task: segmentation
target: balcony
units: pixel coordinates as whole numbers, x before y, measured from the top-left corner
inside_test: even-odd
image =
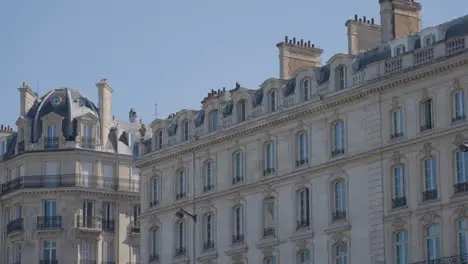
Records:
[[[298,220],[296,224],[296,230],[298,230],[309,227],[310,223],[309,219],[300,219],[302,220]]]
[[[422,193],[423,197],[423,201],[427,201],[434,200],[438,198],[438,193],[437,189],[433,189],[431,190],[427,190]]]
[[[243,176],[237,176],[232,179],[232,183],[233,185],[239,183],[243,182],[244,179]]]
[[[299,159],[301,160],[297,160],[296,163],[296,167],[300,167],[301,166],[309,163],[309,160],[307,159]]]
[[[132,221],[131,224],[131,228],[130,226],[131,233],[138,234],[140,233],[140,226],[139,221]]]
[[[59,263],[58,260],[39,260],[39,264],[57,264]]]
[[[7,235],[18,232],[23,232],[24,228],[24,219],[22,218],[17,218],[19,219],[15,219],[8,222],[7,227]]]
[[[13,192],[23,189],[57,188],[81,187],[84,188],[93,188],[106,189],[114,191],[121,191],[137,193],[140,189],[138,180],[113,178],[111,179],[99,178],[91,175],[69,174],[62,174],[58,175],[47,175],[25,176],[11,180],[0,185],[0,196],[6,195]]]
[[[232,244],[243,243],[244,241],[244,234],[235,234],[237,235],[233,235],[232,238]]]
[[[264,238],[269,237],[274,237],[275,235],[275,227],[266,227],[268,228],[264,228],[263,232],[263,236]]]
[[[455,255],[457,256],[453,256],[442,258],[432,260],[428,260],[424,261],[410,263],[413,264],[467,264],[468,262],[468,255]]]
[[[455,194],[459,194],[468,192],[468,182],[464,182],[460,183],[454,184],[454,192]]]
[[[457,122],[466,120],[466,115],[458,114],[456,116],[452,118],[452,123],[456,123]]]
[[[45,137],[44,140],[44,149],[58,149],[59,145],[59,138],[57,137]]]
[[[106,232],[111,232],[111,233],[115,232],[115,220],[106,219],[102,219],[101,222],[102,230]]]
[[[212,190],[214,190],[214,184],[208,184],[204,186],[203,189],[204,192],[208,192]]]
[[[276,173],[275,172],[275,168],[266,168],[265,170],[264,168],[263,175],[266,176]]]
[[[38,216],[37,219],[37,229],[40,230],[58,229],[62,229],[62,217],[60,216]]]
[[[407,205],[407,200],[406,196],[402,196],[404,197],[396,197],[392,199],[392,207],[393,209],[403,207]]]
[[[184,247],[178,247],[180,248],[176,248],[175,251],[175,257],[185,256],[186,252],[186,248]]]
[[[101,229],[101,226],[102,222],[100,218],[93,216],[88,216],[78,215],[77,217],[76,226],[77,228],[90,229]]]
[[[90,149],[95,149],[95,138],[86,137],[82,137],[81,140],[81,148]]]
[[[342,148],[340,149],[336,149],[332,150],[332,157],[336,157],[344,154],[345,152],[346,151]]]
[[[390,136],[390,140],[394,140],[400,138],[401,138],[405,135],[404,134],[403,132],[394,132],[396,133],[392,133]]]
[[[336,210],[332,213],[332,217],[333,221],[345,220],[346,218],[346,211],[342,210]]]
[[[427,123],[421,126],[420,129],[421,132],[427,131],[433,129],[433,125],[432,122],[427,122]]]

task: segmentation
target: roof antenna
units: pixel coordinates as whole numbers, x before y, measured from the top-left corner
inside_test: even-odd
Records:
[[[157,101],[154,105],[154,119],[158,119],[158,104]]]
[[[40,97],[39,96],[39,80],[37,80],[36,89],[36,98]]]

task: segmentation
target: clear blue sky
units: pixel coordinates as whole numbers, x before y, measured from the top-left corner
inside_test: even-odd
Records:
[[[17,89],[24,80],[42,95],[48,90],[61,87],[69,87],[81,90],[86,95],[96,101],[97,93],[94,83],[105,76],[113,89],[113,111],[118,119],[127,119],[128,110],[133,106],[145,122],[150,122],[154,113],[154,103],[158,103],[159,116],[164,117],[183,108],[199,109],[201,100],[210,89],[233,88],[236,80],[245,87],[256,88],[268,77],[278,77],[278,52],[275,45],[287,35],[309,40],[324,49],[323,63],[335,53],[347,51],[345,21],[357,14],[374,18],[379,21],[379,0],[327,1],[297,0],[237,0],[233,1],[211,0],[184,0],[180,1],[160,0],[47,0],[43,1],[31,0],[7,1],[0,1],[0,114],[0,124],[13,124],[19,115],[19,93]],[[435,25],[462,15],[468,10],[468,0],[451,0],[447,2],[435,0],[423,0],[423,26]]]

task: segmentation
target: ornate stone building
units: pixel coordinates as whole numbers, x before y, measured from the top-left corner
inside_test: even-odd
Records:
[[[53,89],[40,98],[24,82],[20,89],[20,110],[16,132],[9,126],[0,126],[0,228],[0,263],[11,264],[29,263],[52,264],[90,264],[101,263],[110,264],[139,262],[139,229],[135,220],[139,213],[139,172],[132,167],[133,157],[134,141],[139,139],[140,124],[135,123],[136,112],[131,111],[129,122],[116,121],[111,115],[112,90],[104,78],[97,85],[99,98],[98,106],[77,90],[67,88]]]
[[[420,29],[421,5],[413,1],[395,0],[379,0],[382,25],[375,25],[374,19],[356,18],[346,22],[350,46],[348,54],[336,54],[323,65],[320,58],[322,50],[307,41],[287,38],[278,45],[280,56],[280,78],[271,78],[263,82],[258,89],[249,89],[238,84],[231,90],[213,90],[202,101],[202,109],[182,111],[151,122],[152,137],[142,140],[139,148],[142,155],[135,163],[141,170],[141,229],[141,263],[231,263],[236,264],[321,263],[392,263],[405,264],[452,257],[458,263],[465,259],[454,256],[468,254],[468,214],[465,206],[468,200],[468,154],[459,149],[468,136],[466,110],[468,87],[468,16],[431,27]]]

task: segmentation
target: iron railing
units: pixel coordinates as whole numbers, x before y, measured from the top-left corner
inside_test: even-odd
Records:
[[[95,216],[87,216],[79,215],[77,216],[77,220],[76,222],[77,228],[99,229],[101,228],[101,223],[102,225],[101,219]]]
[[[7,227],[7,235],[14,232],[19,232],[23,231],[24,225],[24,219],[22,218],[17,218],[19,219],[15,219],[8,222]]]
[[[58,260],[39,260],[39,264],[58,264]]]
[[[82,137],[81,140],[81,146],[82,148],[91,149],[95,149],[95,138],[86,137]]]
[[[468,262],[468,254],[464,254],[466,255],[458,255],[442,258],[431,260],[422,261],[410,263],[413,264],[467,264]]]
[[[115,220],[107,219],[102,219],[101,223],[102,227],[103,230],[107,232],[115,232]]]
[[[61,229],[62,227],[62,217],[60,216],[38,216],[37,219],[37,229]]]
[[[71,187],[94,188],[118,191],[135,192],[139,192],[139,181],[132,179],[115,178],[97,177],[93,175],[69,174],[60,174],[58,175],[46,175],[24,176],[8,181],[0,185],[0,196],[19,190],[24,189],[47,188],[62,188]]]
[[[45,137],[44,140],[44,149],[58,149],[59,143],[59,138],[57,137]]]

